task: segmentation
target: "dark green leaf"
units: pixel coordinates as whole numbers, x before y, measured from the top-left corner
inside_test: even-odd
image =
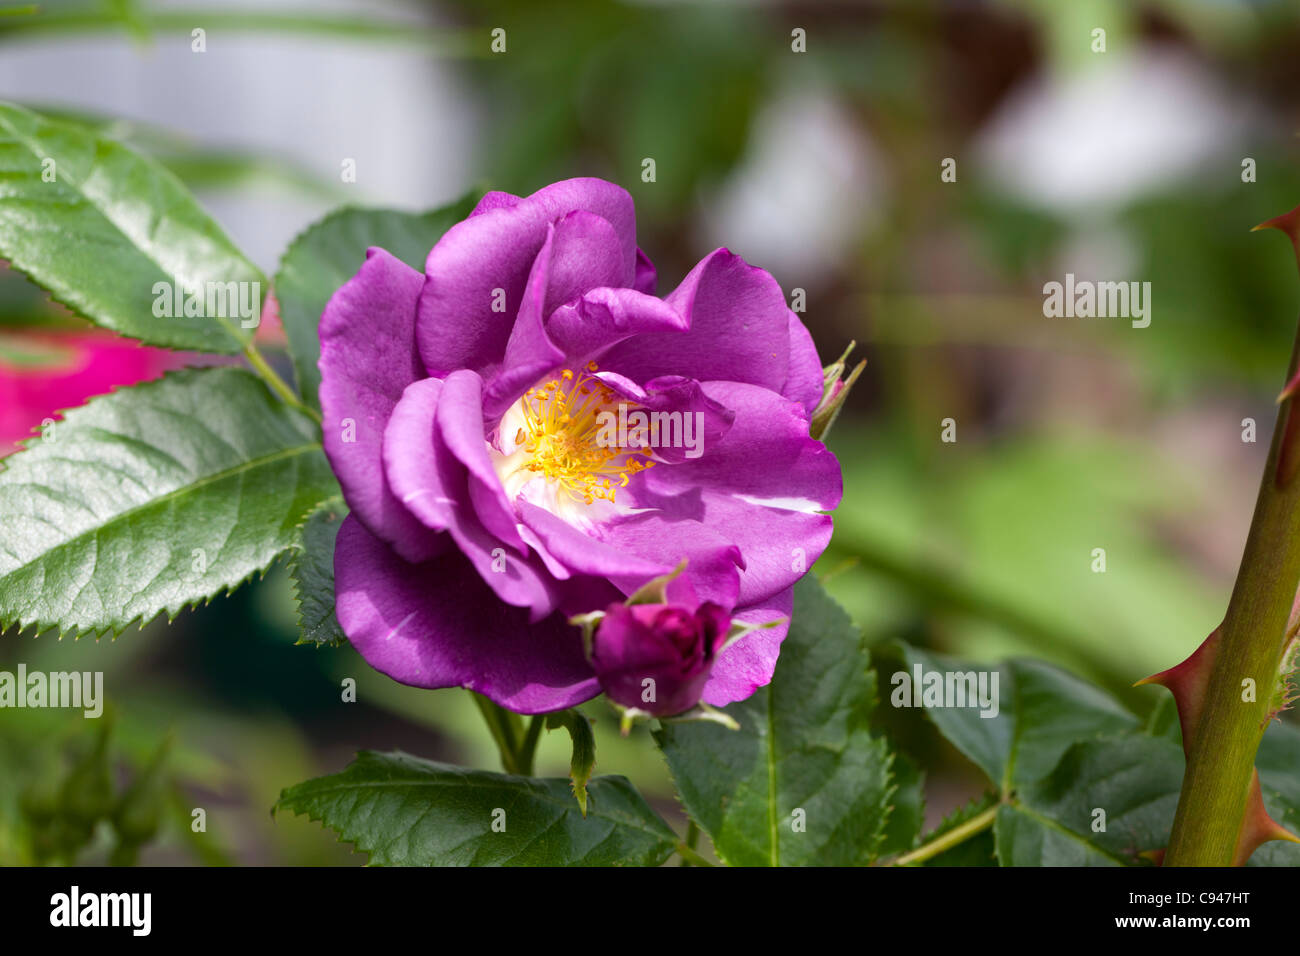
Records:
[[[1002,865],[1031,866],[1105,866],[1142,864],[1141,854],[1166,847],[1184,773],[1181,748],[1170,740],[1137,733],[1084,741],[1071,746],[1055,769],[1042,780],[1024,787],[1011,804],[1000,807],[995,827],[998,857]]]
[[[872,736],[868,726],[874,705],[875,685],[859,632],[810,575],[796,585],[791,629],[782,646],[773,681],[748,699],[725,708],[741,727],[737,732],[713,723],[668,723],[657,735],[687,811],[710,836],[721,859],[734,865],[866,864],[876,857],[883,847],[895,785],[891,778],[891,754],[885,741]]]
[[[254,375],[237,367],[188,369],[96,399],[72,411],[25,450],[7,459],[0,475],[0,631],[10,627],[116,633],[132,622],[144,623],[165,611],[170,619],[182,609],[239,585],[293,545],[300,522],[319,502],[339,492],[310,419],[276,400]]]
[[[303,524],[291,573],[298,609],[300,637],[298,643],[337,646],[347,642],[335,615],[334,568],[334,546],[338,530],[348,511],[340,496],[322,503]]]
[[[319,352],[318,323],[325,307],[334,292],[361,269],[367,248],[379,246],[422,273],[429,252],[446,230],[469,214],[477,200],[477,193],[435,210],[418,214],[385,209],[346,208],[335,211],[297,236],[284,255],[275,279],[276,295],[294,363],[300,395],[310,404],[315,404],[320,377],[318,367]]]
[[[1172,694],[1162,693],[1151,713],[1146,720],[1145,727],[1146,732],[1152,736],[1163,737],[1181,745],[1181,730],[1179,722],[1176,701]]]
[[[879,855],[886,856],[904,852],[914,847],[923,828],[925,815],[924,772],[902,753],[895,753],[891,769],[895,789],[892,793],[883,842],[878,851]]]
[[[477,771],[419,759],[405,754],[364,752],[344,771],[287,788],[276,805],[320,821],[380,865],[540,865],[559,866],[660,865],[672,854],[678,838],[624,777],[597,777],[589,786],[591,807],[585,819],[576,805],[567,780],[529,778]]]
[[[0,256],[51,292],[54,298],[100,325],[155,345],[237,354],[252,338],[267,285],[259,271],[245,258],[170,171],[116,141],[83,126],[54,122],[14,105],[0,104]],[[173,299],[158,283],[185,288],[219,289],[224,301],[204,302],[205,316],[157,316],[154,307],[160,295]],[[239,315],[240,289],[251,296],[256,282],[256,300],[247,320]]]
[[[988,674],[988,688],[992,688],[992,674],[998,677],[998,715],[985,718],[979,706],[926,707],[926,714],[944,736],[983,771],[1004,792],[1009,792],[1050,772],[1067,749],[1078,740],[1137,728],[1138,720],[1105,692],[1041,661],[1015,659],[996,666],[974,664],[907,646],[902,647],[909,679],[914,684],[917,664],[924,674]],[[902,679],[892,675],[890,701],[896,703],[907,696]]]

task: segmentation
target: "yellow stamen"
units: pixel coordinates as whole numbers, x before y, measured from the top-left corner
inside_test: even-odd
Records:
[[[557,482],[562,491],[574,499],[591,505],[597,499],[614,502],[617,488],[628,487],[629,477],[652,466],[653,461],[643,461],[635,455],[648,455],[648,449],[626,449],[613,444],[602,444],[599,439],[605,423],[602,412],[617,418],[619,397],[602,383],[583,372],[565,369],[559,377],[526,392],[521,405],[525,425],[516,432],[515,443],[531,457],[525,468]],[[591,361],[585,369],[592,373],[599,367]],[[625,404],[629,410],[637,406],[629,402]]]

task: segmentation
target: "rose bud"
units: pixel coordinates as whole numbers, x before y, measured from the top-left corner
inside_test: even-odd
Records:
[[[846,400],[851,389],[866,366],[866,360],[861,361],[846,378],[841,378],[847,367],[848,357],[857,343],[852,342],[837,361],[823,368],[823,392],[822,399],[813,411],[810,421],[810,435],[815,439],[824,440]]]
[[[709,601],[692,611],[686,607],[668,604],[609,605],[593,635],[590,662],[607,696],[617,704],[655,716],[668,716],[686,712],[698,704],[717,656],[728,639],[731,621],[727,610]]]

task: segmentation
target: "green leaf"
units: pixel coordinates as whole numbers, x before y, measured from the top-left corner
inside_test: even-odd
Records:
[[[585,819],[574,802],[567,779],[538,779],[465,769],[397,753],[386,754],[364,751],[343,772],[298,784],[283,791],[278,806],[320,821],[380,865],[444,865],[559,866],[660,865],[672,854],[678,838],[624,777],[600,776],[590,783],[591,808]]]
[[[1000,808],[994,829],[999,861],[1004,866],[1098,866],[1141,865],[1144,861],[1140,854],[1166,847],[1184,773],[1181,747],[1167,739],[1137,733],[1091,740],[1073,745],[1049,776],[1022,789],[1015,800]]]
[[[240,352],[252,338],[267,284],[258,270],[243,256],[170,171],[109,137],[82,126],[51,121],[15,105],[0,103],[0,257],[51,292],[54,298],[98,324],[154,345],[228,353]],[[232,303],[213,301],[209,317],[155,316],[156,283],[166,283],[169,290],[179,280],[180,287],[209,289],[208,283],[220,283],[223,297],[239,282],[251,294],[256,283],[256,313],[245,323]]]
[[[894,753],[891,771],[895,788],[890,799],[890,810],[887,818],[884,838],[878,852],[881,857],[904,852],[914,847],[923,828],[925,815],[924,772],[902,753]]]
[[[357,273],[364,261],[367,248],[379,246],[421,273],[429,252],[447,229],[467,216],[479,198],[477,192],[436,210],[418,214],[385,209],[347,208],[337,210],[304,231],[291,244],[283,256],[275,280],[276,295],[296,373],[299,392],[308,404],[315,404],[320,378],[318,325],[323,310],[334,292]]]
[[[337,532],[348,510],[341,497],[334,497],[324,502],[305,521],[301,530],[291,574],[298,612],[300,636],[297,643],[338,646],[348,642],[337,621],[335,610],[334,569],[334,549]]]
[[[314,198],[341,201],[348,189],[344,184],[330,181],[295,161],[281,157],[267,156],[252,151],[214,150],[211,145],[161,126],[92,111],[29,101],[17,104],[52,121],[84,128],[100,137],[116,140],[139,152],[144,152],[171,171],[191,190],[227,189],[262,184],[280,188]]]
[[[858,632],[844,613],[809,575],[795,586],[794,611],[771,684],[724,710],[741,725],[736,731],[711,723],[666,724],[656,735],[687,811],[710,836],[721,859],[733,865],[867,864],[883,850],[894,786],[891,776],[891,754],[885,741],[872,736],[868,727],[875,700],[875,682]]]
[[[339,492],[310,419],[277,401],[254,375],[238,367],[188,369],[96,399],[70,412],[25,450],[7,459],[0,475],[0,632],[10,627],[117,633],[134,621],[145,623],[164,611],[171,618],[184,608],[236,587],[294,544],[299,523],[321,501]]]
[[[1042,662],[1017,659],[985,667],[903,645],[896,645],[908,669],[891,676],[891,703],[910,703],[919,665],[924,689],[928,675],[984,673],[998,676],[998,714],[983,718],[980,706],[927,706],[925,715],[956,748],[984,771],[998,790],[999,806],[992,835],[1000,865],[1140,865],[1148,861],[1141,854],[1165,848],[1183,775],[1183,756],[1166,713],[1158,713],[1145,725],[1102,690]],[[987,834],[975,838],[987,849]],[[951,849],[943,855],[961,861]]]
[[[1006,793],[1051,771],[1071,744],[1086,738],[1136,729],[1139,721],[1104,691],[1046,663],[1018,658],[996,666],[980,665],[900,644],[910,684],[904,686],[897,674],[891,676],[891,702],[912,698],[905,690],[915,686],[916,667],[920,665],[922,674],[989,674],[987,687],[991,690],[993,674],[997,674],[998,715],[984,718],[978,706],[926,707],[926,715],[941,733]]]
[[[586,816],[588,803],[587,784],[590,780],[596,761],[596,746],[591,724],[587,717],[575,710],[569,709],[546,715],[546,726],[548,730],[563,727],[569,732],[572,744],[570,768],[570,778],[574,795],[582,813]]]

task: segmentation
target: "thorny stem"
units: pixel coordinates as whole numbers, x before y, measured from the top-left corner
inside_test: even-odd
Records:
[[[1300,413],[1290,395],[1282,401],[1243,557],[1223,624],[1200,716],[1191,738],[1181,794],[1164,863],[1169,866],[1231,866],[1247,808],[1256,752],[1267,723],[1285,648],[1288,618],[1300,581],[1300,483],[1294,468],[1300,435],[1287,424],[1291,415]],[[1292,381],[1300,352],[1300,338],[1298,334],[1286,381]],[[1255,694],[1242,693],[1246,678],[1254,680]]]
[[[999,807],[994,806],[930,841],[900,856],[890,864],[896,866],[904,866],[922,863],[983,832],[994,824]]]

